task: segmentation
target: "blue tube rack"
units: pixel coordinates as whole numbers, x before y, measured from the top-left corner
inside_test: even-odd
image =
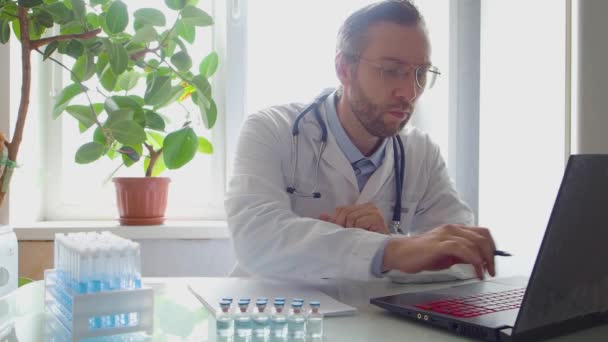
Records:
[[[135,289],[129,289],[83,294],[73,291],[71,287],[61,282],[54,269],[45,270],[45,310],[47,315],[46,340],[53,341],[92,341],[99,337],[104,337],[104,342],[110,336],[116,335],[114,339],[118,341],[123,340],[119,337],[129,335],[129,341],[138,335],[153,333],[154,309],[154,294],[153,289],[144,287]]]

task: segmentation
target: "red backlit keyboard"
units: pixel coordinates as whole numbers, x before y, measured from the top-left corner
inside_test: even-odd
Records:
[[[425,310],[463,318],[468,318],[496,312],[519,308],[525,292],[525,288],[506,291],[480,294],[464,297],[459,297],[438,301],[415,305],[415,307]]]

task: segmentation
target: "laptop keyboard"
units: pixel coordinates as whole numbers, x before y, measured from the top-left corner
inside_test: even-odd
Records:
[[[518,289],[499,292],[486,293],[464,297],[458,297],[445,300],[429,302],[415,305],[416,308],[462,318],[468,318],[496,312],[519,308],[525,292],[525,288]]]

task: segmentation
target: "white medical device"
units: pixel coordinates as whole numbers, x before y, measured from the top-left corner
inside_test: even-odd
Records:
[[[18,245],[16,236],[11,227],[6,225],[0,225],[0,298],[16,289],[18,284]]]

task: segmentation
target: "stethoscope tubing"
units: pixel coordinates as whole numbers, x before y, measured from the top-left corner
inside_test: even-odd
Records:
[[[324,91],[310,104],[306,107],[297,115],[292,128],[292,132],[291,161],[292,165],[291,180],[291,185],[286,188],[286,191],[291,194],[302,197],[321,198],[321,194],[318,190],[319,173],[321,157],[327,144],[327,127],[321,116],[319,109],[322,103],[332,92],[330,91]],[[311,193],[300,192],[297,188],[295,175],[298,165],[298,138],[300,133],[299,124],[305,115],[311,111],[314,113],[315,119],[320,127],[321,131],[321,142],[315,168],[315,182]],[[401,209],[401,196],[403,188],[403,182],[405,174],[405,154],[403,142],[399,134],[392,137],[394,160],[395,186],[396,193],[391,226],[390,228],[392,233],[403,233],[400,227]]]

